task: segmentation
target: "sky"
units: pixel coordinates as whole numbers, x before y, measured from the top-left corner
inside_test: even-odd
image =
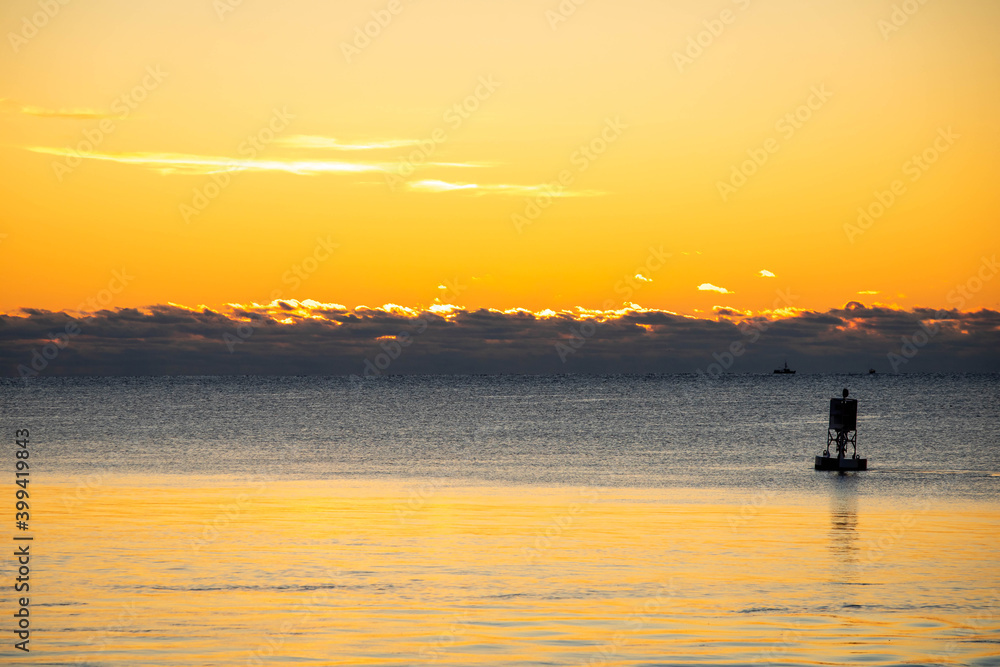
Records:
[[[378,0],[374,1],[150,0],[8,0],[0,15],[0,330],[11,359],[0,372],[11,374],[59,332],[35,332],[35,323],[77,321],[83,331],[63,348],[105,349],[92,335],[114,320],[159,322],[164,313],[203,315],[261,328],[248,312],[293,332],[302,322],[366,321],[376,313],[415,320],[424,313],[456,326],[476,313],[552,331],[547,360],[566,366],[555,348],[573,341],[574,322],[627,322],[638,313],[706,322],[724,332],[745,322],[828,317],[839,320],[811,353],[853,328],[857,312],[893,312],[916,327],[948,317],[945,369],[969,364],[995,347],[997,329],[968,329],[1000,309],[996,262],[1000,91],[999,4],[990,0],[816,0],[539,1]],[[855,365],[892,365],[888,354],[906,342],[890,326]],[[494,368],[487,351],[512,342],[483,330],[466,369]],[[655,323],[641,328],[656,350],[673,349],[677,329]],[[190,332],[234,359],[220,335]],[[70,349],[45,372],[78,368]],[[618,357],[638,366],[634,345],[619,348]],[[614,356],[581,368],[615,371]],[[376,354],[381,337],[399,334],[382,330],[366,343]],[[697,353],[710,362],[717,347]]]

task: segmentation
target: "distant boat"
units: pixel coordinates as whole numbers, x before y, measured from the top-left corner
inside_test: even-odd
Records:
[[[873,375],[877,373],[876,369],[872,368],[870,368],[868,372],[870,374],[868,375]]]
[[[794,374],[797,372],[789,368],[786,361],[783,369],[776,369],[772,372],[775,374]]]

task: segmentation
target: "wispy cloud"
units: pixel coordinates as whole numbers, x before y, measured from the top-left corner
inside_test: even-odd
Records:
[[[9,99],[0,99],[0,112],[10,114],[21,114],[39,117],[78,120],[90,120],[111,117],[111,113],[85,108],[71,108],[49,109],[37,106],[20,104]]]
[[[163,174],[200,175],[227,172],[257,171],[262,172],[282,172],[299,175],[312,175],[328,173],[393,173],[398,170],[398,165],[390,163],[347,161],[275,159],[239,159],[225,157],[175,153],[153,153],[145,152],[123,153],[103,153],[99,152],[79,153],[71,149],[33,146],[25,149],[38,153],[61,156],[72,156],[87,159],[137,165],[158,171]],[[477,165],[455,163],[442,164],[431,163],[427,166],[473,167]]]
[[[546,195],[554,197],[586,197],[601,196],[607,193],[594,190],[571,191],[567,190],[558,191],[554,190],[548,185],[485,184],[467,183],[453,183],[440,180],[423,180],[406,183],[409,189],[420,192],[430,192],[434,193],[464,191],[479,195],[494,194],[516,196]]]
[[[710,283],[704,283],[700,285],[696,288],[700,291],[710,291],[717,292],[721,294],[730,294],[734,293],[727,289],[722,287],[716,286]]]
[[[276,171],[304,175],[324,173],[355,173],[378,172],[388,173],[391,167],[387,164],[332,161],[238,159],[223,157],[173,153],[102,153],[96,152],[79,154],[68,148],[28,147],[28,150],[39,153],[62,156],[78,156],[87,159],[145,166],[165,174],[181,174],[196,175],[240,171]]]
[[[345,142],[336,138],[314,135],[295,135],[277,139],[276,143],[293,148],[314,149],[324,149],[342,151],[354,151],[383,150],[408,147],[419,145],[421,141],[412,139],[388,139],[359,142]]]
[[[857,294],[862,295],[877,295],[881,293],[880,291],[876,290],[863,290],[865,291],[861,291],[857,292]]]
[[[765,269],[761,269],[763,270],[760,270],[758,275],[761,277],[774,278],[775,274],[772,272]]]

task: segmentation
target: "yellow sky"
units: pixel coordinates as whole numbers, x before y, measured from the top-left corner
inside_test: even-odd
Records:
[[[907,2],[758,0],[584,2],[565,17],[557,1],[443,0],[349,2],[230,0],[11,2],[0,7],[0,180],[0,310],[76,308],[124,271],[131,277],[109,305],[265,303],[276,297],[355,305],[455,303],[467,307],[555,309],[633,301],[645,307],[706,314],[717,304],[755,311],[773,307],[778,289],[791,288],[798,308],[827,309],[849,301],[939,307],[997,251],[1000,47],[995,37],[1000,5],[989,0]],[[969,309],[1000,306],[1000,281],[989,281],[966,302]],[[858,207],[883,214],[858,227]]]

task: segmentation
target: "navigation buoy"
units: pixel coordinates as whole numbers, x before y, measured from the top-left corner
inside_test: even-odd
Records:
[[[815,470],[858,471],[867,470],[867,459],[859,457],[857,453],[857,399],[848,399],[849,391],[845,387],[842,398],[831,398],[830,403],[830,409],[827,446],[822,455],[815,457]],[[847,447],[849,443],[853,448],[852,456],[847,456]],[[836,447],[836,457],[831,456],[831,447],[834,443]]]

